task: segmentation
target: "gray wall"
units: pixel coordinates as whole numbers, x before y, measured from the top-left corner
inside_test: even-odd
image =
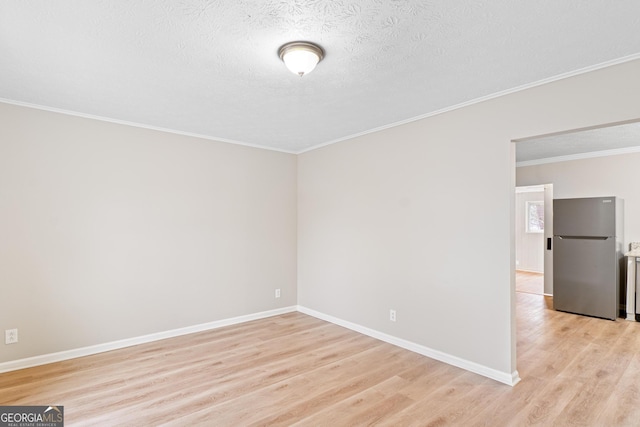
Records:
[[[296,304],[296,157],[292,155],[176,135],[9,105],[0,103],[0,328],[19,328],[19,344],[1,345],[0,362],[99,344],[249,314]],[[274,299],[274,288],[282,289],[282,299]]]

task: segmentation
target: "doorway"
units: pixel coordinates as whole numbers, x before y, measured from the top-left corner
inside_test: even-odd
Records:
[[[537,185],[516,187],[515,208],[515,255],[516,291],[541,295],[552,295],[552,254],[550,245],[552,236],[552,217],[553,187],[552,183]]]

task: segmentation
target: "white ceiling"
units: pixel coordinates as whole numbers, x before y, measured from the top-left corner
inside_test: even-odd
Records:
[[[516,162],[520,165],[528,165],[588,157],[617,154],[640,151],[640,122],[631,123],[600,128],[579,131],[543,137],[534,138],[522,141],[516,142]]]
[[[438,0],[434,1],[414,0],[131,0],[0,0],[0,100],[41,107],[295,153],[518,88],[608,64],[640,57],[640,0]],[[312,74],[300,78],[289,72],[277,56],[278,47],[286,42],[300,39],[320,43],[327,55]]]

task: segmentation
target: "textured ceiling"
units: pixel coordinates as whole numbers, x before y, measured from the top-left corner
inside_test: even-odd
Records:
[[[550,160],[568,156],[579,157],[586,153],[609,153],[633,151],[640,151],[640,122],[580,131],[550,136],[535,138],[516,143],[516,162],[534,162],[543,159]]]
[[[518,87],[606,63],[640,55],[640,0],[488,0],[358,0],[286,0],[105,0],[0,0],[0,100],[27,104],[291,152],[298,152]],[[299,39],[317,42],[326,50],[326,57],[311,74],[301,78],[289,73],[276,54],[280,44]]]

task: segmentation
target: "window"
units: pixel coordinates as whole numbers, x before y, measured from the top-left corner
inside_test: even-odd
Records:
[[[544,233],[544,201],[526,201],[526,233]]]

